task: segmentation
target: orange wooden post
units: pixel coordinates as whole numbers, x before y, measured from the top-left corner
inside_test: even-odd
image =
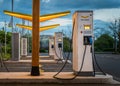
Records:
[[[39,23],[39,15],[40,17],[39,12],[40,6],[39,8],[40,3],[39,2],[41,1],[37,0],[33,0],[32,15],[32,29],[33,27],[32,32],[32,64],[31,75],[34,76],[39,76],[40,75],[39,66],[39,35],[40,37],[39,32],[39,26],[40,28]]]

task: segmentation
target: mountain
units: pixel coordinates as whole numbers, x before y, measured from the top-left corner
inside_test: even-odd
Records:
[[[94,20],[94,28],[104,28],[108,29],[108,27],[110,23],[108,22],[107,22],[100,20]]]
[[[105,34],[106,33],[110,35],[112,34],[110,34],[111,32],[109,28],[110,22],[106,22],[101,20],[94,20],[94,33],[96,38],[100,36],[101,34]]]

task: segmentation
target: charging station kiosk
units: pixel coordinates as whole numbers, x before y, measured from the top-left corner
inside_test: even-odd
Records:
[[[62,54],[63,52],[63,36],[62,32],[55,32],[55,36],[54,41],[55,45],[54,43],[55,48],[54,46],[55,52],[55,54],[54,59],[57,60],[62,60],[63,58]]]
[[[76,75],[77,74],[78,74],[79,71],[79,75],[86,76],[92,76],[93,74],[93,65],[92,54],[92,50],[93,42],[92,44],[93,34],[93,11],[76,11],[73,15],[73,21],[74,25],[73,28],[74,26],[73,30],[74,28],[73,33],[73,69]]]
[[[50,57],[54,57],[55,53],[54,48],[54,37],[50,37],[49,40],[49,55]]]
[[[27,38],[21,38],[21,56],[27,56]]]
[[[14,61],[19,61],[20,59],[20,33],[12,33],[12,56],[11,60]],[[13,47],[13,45],[14,45],[14,46]]]

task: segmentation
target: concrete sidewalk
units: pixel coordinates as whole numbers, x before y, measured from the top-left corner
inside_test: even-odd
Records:
[[[22,60],[18,61],[6,61],[6,63],[31,63],[33,61],[31,60]],[[57,61],[53,60],[39,60],[40,63],[57,63]]]
[[[47,56],[43,57],[41,57],[40,62],[43,67],[42,68],[47,72],[42,72],[40,76],[31,76],[29,71],[31,70],[31,58],[27,57],[29,58],[24,58],[23,60],[17,61],[9,61],[5,62],[5,63],[10,71],[12,71],[12,72],[0,72],[0,86],[75,86],[73,85],[78,86],[120,86],[120,82],[115,81],[112,76],[108,75],[107,76],[101,75],[97,75],[94,77],[77,77],[76,79],[72,80],[62,80],[54,79],[53,76],[58,72],[54,72],[57,71],[62,67],[63,63],[61,63],[57,64],[57,60],[56,62],[54,59]],[[71,64],[67,64],[65,68],[64,72],[60,73],[61,74],[56,77],[67,79],[65,78],[72,78],[74,76],[72,72],[71,73],[72,69],[72,65]],[[1,67],[1,71],[2,71],[2,69]],[[4,71],[4,68],[3,70]]]
[[[47,83],[54,84],[56,83],[61,84],[74,84],[72,83],[77,84],[86,84],[84,83],[89,84],[112,84],[117,85],[119,84],[120,86],[120,82],[118,82],[112,79],[112,76],[108,75],[104,76],[105,75],[98,75],[94,77],[77,77],[76,79],[72,80],[62,80],[54,79],[53,76],[54,74],[55,76],[56,72],[44,72],[40,74],[42,75],[38,76],[32,76],[31,77],[30,72],[1,72],[0,75],[0,84],[3,83],[7,84],[8,83],[28,83],[28,84],[32,83],[47,84],[45,83],[49,84]],[[62,72],[61,74],[56,77],[67,79],[68,78],[72,78],[74,76],[72,72]]]

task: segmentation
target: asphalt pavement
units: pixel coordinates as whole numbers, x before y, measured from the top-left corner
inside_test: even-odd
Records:
[[[106,73],[111,75],[115,77],[113,78],[119,81],[120,81],[120,54],[113,54],[109,53],[105,54],[101,53],[103,54],[95,54],[96,56],[97,61],[100,66],[105,73],[106,71]],[[20,64],[16,63],[18,64],[14,63],[9,63],[11,62],[7,63],[6,64],[7,67],[8,65],[8,69],[12,72],[16,71],[19,72],[19,71],[22,72],[26,72],[30,71],[31,67],[31,63],[18,63]],[[63,64],[56,64],[58,65],[54,64],[50,64],[42,63],[43,67],[43,69],[47,72],[57,72],[62,65]],[[72,69],[72,65],[70,65],[68,64],[64,71],[68,71],[68,72],[70,71],[71,73]],[[4,67],[0,67],[0,71],[2,72],[6,71]],[[49,55],[46,53],[41,53],[40,55],[45,56]],[[71,60],[72,58],[72,53],[70,56]],[[98,68],[97,71],[99,71]]]

